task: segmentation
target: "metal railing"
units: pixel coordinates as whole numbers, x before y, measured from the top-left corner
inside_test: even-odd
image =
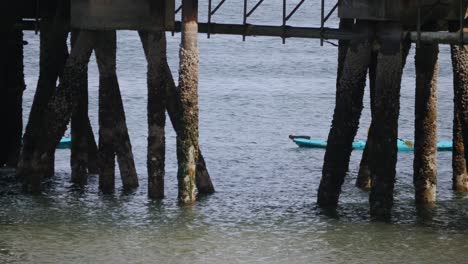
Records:
[[[287,30],[288,26],[287,23],[296,13],[305,2],[307,0],[302,0],[297,3],[292,10],[288,14],[287,5],[287,0],[283,0],[282,7],[282,21],[283,35],[281,36],[283,44],[284,44],[287,37]],[[242,34],[242,38],[244,42],[250,27],[250,25],[248,22],[248,18],[264,3],[264,0],[259,0],[254,4],[252,8],[249,8],[249,0],[243,0],[243,9],[242,24],[244,28],[244,34]],[[211,34],[211,26],[213,21],[213,17],[216,13],[223,5],[227,0],[221,0],[213,9],[213,0],[208,0],[208,30],[207,37],[210,38]],[[322,2],[321,30],[324,31],[325,22],[328,20],[333,13],[338,7],[340,1],[338,1],[325,17],[324,12],[324,1],[326,0],[321,0]],[[322,35],[321,43],[323,44],[323,37]]]

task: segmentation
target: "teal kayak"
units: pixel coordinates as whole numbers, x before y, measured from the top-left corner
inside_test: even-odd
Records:
[[[71,146],[71,139],[69,138],[62,138],[56,148],[59,149],[69,149]]]
[[[56,145],[56,149],[70,149],[71,147],[71,139],[69,138],[61,138],[61,139],[57,146]]]
[[[292,139],[299,147],[318,148],[326,148],[328,142],[324,141],[302,138],[294,138]],[[397,142],[397,146],[399,151],[414,151],[413,142],[408,140],[403,140],[399,139]],[[442,141],[437,143],[437,151],[452,151],[452,141]],[[366,143],[365,141],[355,141],[352,145],[353,149],[360,150],[364,150]]]

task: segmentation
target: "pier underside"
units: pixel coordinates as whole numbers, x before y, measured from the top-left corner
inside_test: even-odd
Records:
[[[303,0],[288,14],[284,0],[282,25],[256,25],[248,23],[247,18],[262,4],[261,0],[250,10],[245,0],[242,24],[213,23],[213,16],[225,1],[222,1],[214,8],[209,0],[208,22],[198,23],[198,0],[183,0],[180,8],[175,8],[175,1],[168,0],[155,2],[136,0],[128,11],[129,0],[118,0],[111,6],[103,0],[91,2],[83,0],[69,2],[55,0],[38,7],[38,1],[29,1],[22,10],[18,5],[1,28],[8,40],[4,49],[13,52],[2,64],[2,90],[11,105],[2,103],[2,113],[9,121],[7,142],[14,142],[1,150],[1,163],[17,168],[17,178],[22,181],[27,191],[40,193],[42,180],[54,174],[54,159],[55,147],[71,121],[72,149],[72,181],[78,185],[86,184],[88,174],[99,173],[99,188],[104,193],[112,193],[115,189],[115,161],[117,160],[125,189],[133,189],[139,186],[116,70],[116,30],[138,30],[147,62],[148,100],[148,146],[147,150],[148,182],[148,196],[155,199],[164,198],[165,114],[167,110],[177,136],[179,203],[192,205],[198,195],[214,193],[214,188],[199,143],[198,83],[199,67],[198,33],[240,35],[244,40],[248,36],[266,36],[283,38],[309,38],[323,41],[338,40],[338,70],[336,82],[336,104],[328,138],[317,202],[320,207],[334,209],[338,206],[341,187],[348,172],[353,141],[359,125],[367,76],[370,81],[372,122],[357,184],[359,188],[369,190],[370,214],[377,219],[388,219],[392,210],[397,156],[398,122],[400,107],[400,85],[403,68],[412,42],[416,43],[415,118],[415,147],[414,172],[415,200],[419,207],[433,206],[436,200],[437,166],[436,167],[438,49],[440,44],[451,44],[454,78],[454,124],[453,189],[462,192],[467,191],[466,163],[468,159],[468,148],[463,147],[468,140],[468,68],[466,64],[468,35],[464,33],[466,8],[463,1],[450,1],[444,6],[439,2],[423,1],[419,6],[413,1],[384,1],[380,4],[364,0],[345,1],[343,5],[336,4],[326,15],[322,0],[321,27],[296,27],[287,23],[301,5]],[[40,32],[40,75],[29,120],[21,143],[22,120],[21,111],[21,95],[24,88],[22,38],[22,30],[34,30]],[[87,105],[88,96],[87,78],[88,64],[93,51],[97,59],[99,70],[99,139],[97,145],[89,121]],[[179,79],[175,83],[168,65],[165,32],[181,32]],[[337,9],[341,19],[340,28],[328,28],[325,23]],[[175,21],[175,14],[182,9],[181,21]],[[72,48],[68,49],[67,40],[71,30]],[[358,6],[366,6],[360,13]]]

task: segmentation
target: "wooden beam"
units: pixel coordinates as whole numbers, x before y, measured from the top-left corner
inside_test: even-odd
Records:
[[[139,30],[162,30],[164,27],[164,8],[154,8],[160,5],[160,1],[134,0],[114,0],[110,1],[106,0],[73,0],[71,3],[71,26],[78,29],[97,30],[116,30],[120,29]]]

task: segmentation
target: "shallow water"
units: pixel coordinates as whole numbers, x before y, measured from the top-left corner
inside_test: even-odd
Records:
[[[200,141],[217,193],[202,199],[194,207],[181,207],[177,205],[175,137],[171,127],[167,127],[166,200],[152,201],[146,197],[146,64],[137,33],[125,31],[118,34],[118,74],[141,187],[133,193],[123,193],[117,180],[118,190],[114,195],[100,195],[97,188],[97,177],[92,176],[85,190],[74,189],[70,183],[69,150],[56,150],[56,177],[46,184],[44,194],[36,196],[22,195],[11,172],[3,171],[0,187],[0,263],[207,263],[364,263],[465,263],[468,256],[468,199],[451,192],[451,153],[439,153],[438,205],[432,212],[417,212],[414,206],[412,179],[412,153],[399,153],[393,215],[390,223],[371,222],[368,215],[368,195],[353,186],[362,152],[353,152],[349,174],[344,184],[337,217],[327,217],[315,208],[316,194],[321,173],[324,151],[319,149],[299,149],[286,137],[290,134],[306,134],[318,139],[326,139],[331,121],[335,95],[336,48],[330,45],[320,46],[318,40],[291,39],[283,46],[279,38],[249,37],[243,43],[240,36],[213,35],[209,40],[200,34]],[[451,140],[453,96],[449,52],[448,46],[442,46],[440,56],[439,95],[439,140]],[[409,56],[402,83],[399,137],[413,139],[414,109],[414,48]],[[25,122],[28,116],[38,76],[38,37],[28,31],[24,38],[30,43],[25,48],[25,68],[27,87],[24,103]],[[305,6],[291,22],[295,25],[317,26],[319,22],[318,1],[306,1]],[[249,22],[279,24],[281,19],[280,3],[265,2],[265,7]],[[229,1],[215,18],[216,22],[240,23],[242,11],[241,0]],[[94,59],[90,66],[90,114],[95,134],[97,130],[97,69]],[[168,35],[168,57],[176,80],[180,35]],[[357,138],[364,141],[369,125],[368,92]],[[200,4],[201,20],[205,20],[204,2]],[[329,26],[336,26],[336,20],[332,20]]]

